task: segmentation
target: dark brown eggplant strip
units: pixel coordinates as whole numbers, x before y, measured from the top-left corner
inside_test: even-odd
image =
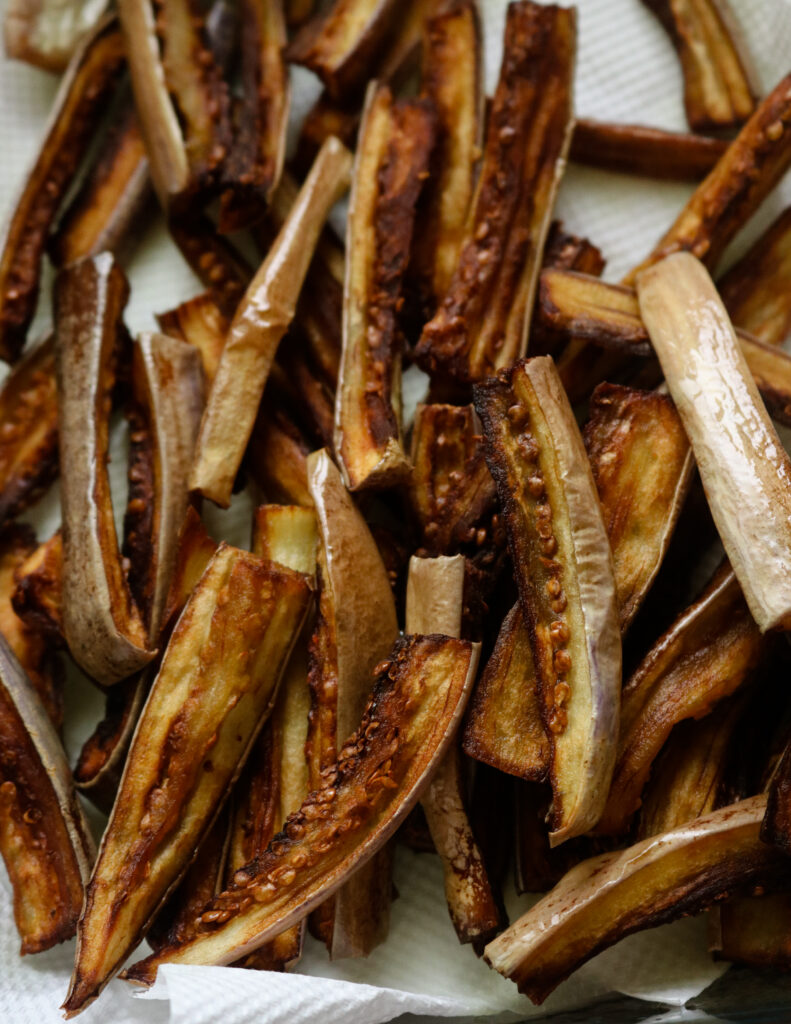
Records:
[[[107,5],[106,0],[97,4],[80,2],[63,4],[57,0],[9,0],[6,6],[3,27],[3,38],[6,58],[20,60],[53,72],[61,72],[65,70],[77,46],[102,15]]]
[[[172,237],[186,261],[210,293],[225,316],[232,318],[253,276],[253,270],[234,245],[219,235],[212,221],[206,215],[196,215],[188,218],[171,218],[169,226]]]
[[[105,18],[78,49],[61,84],[32,170],[0,239],[0,357],[10,363],[17,359],[25,343],[27,332],[35,311],[38,296],[41,261],[50,228],[96,130],[97,123],[106,108],[107,100],[125,66],[123,41],[115,18]]]
[[[20,567],[15,577],[17,585],[11,602],[17,615],[33,629],[46,635],[53,646],[60,646],[65,643],[62,621],[62,536],[60,529],[47,541],[42,543]]]
[[[786,853],[791,852],[791,741],[784,751],[773,777],[769,788],[767,809],[761,832],[761,838],[766,842],[778,847]]]
[[[30,683],[4,637],[0,636],[0,847],[14,891],[14,915],[22,940],[22,954],[39,952],[73,936],[82,903],[83,885],[87,882],[94,856],[93,843],[73,787],[68,764],[57,734]]]
[[[710,910],[710,935],[714,935],[709,947],[716,959],[726,960],[759,968],[768,968],[788,972],[791,967],[791,930],[788,925],[791,918],[791,894],[783,891],[772,891],[753,896],[742,896],[726,900]]]

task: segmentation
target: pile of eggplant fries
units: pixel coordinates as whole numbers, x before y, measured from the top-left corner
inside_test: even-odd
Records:
[[[774,428],[791,417],[791,209],[723,274],[722,253],[791,166],[791,74],[762,96],[721,0],[645,0],[677,47],[690,134],[574,119],[576,9],[524,0],[510,2],[495,95],[484,96],[480,14],[468,0],[288,0],[119,0],[116,5],[9,0],[3,29],[7,55],[64,74],[43,139],[0,242],[0,356],[11,368],[0,393],[0,849],[10,878],[22,955],[78,937],[66,1015],[79,1014],[147,939],[152,952],[122,971],[130,983],[151,985],[161,964],[230,965],[268,971],[295,967],[308,928],[334,958],[362,956],[387,940],[395,843],[440,856],[448,910],[458,938],[538,1004],[586,960],[626,935],[687,915],[708,912],[711,953],[728,961],[791,970],[791,705],[787,685],[791,620],[791,464]],[[602,252],[552,218],[567,161],[696,183],[668,232],[620,284],[604,283]],[[159,216],[205,290],[155,317],[161,330],[130,337],[123,318],[130,291],[125,269],[145,221]],[[69,661],[105,693],[106,711],[71,766],[62,747],[63,677]],[[211,536],[201,516],[210,502],[224,509],[243,488],[256,498],[250,552]],[[288,155],[289,63],[308,67],[324,85]],[[128,435],[128,492],[121,538],[116,531],[107,457],[120,412]],[[43,539],[23,520],[59,478],[62,527]],[[509,927],[501,893],[513,865],[518,891],[546,894]],[[425,398],[407,420],[402,409],[402,370],[422,370]],[[110,817],[97,851],[84,817],[85,798]],[[36,340],[30,328],[40,302],[52,304],[54,329]],[[336,237],[327,216],[348,191],[346,240]],[[56,268],[51,296],[39,294],[45,258]]]

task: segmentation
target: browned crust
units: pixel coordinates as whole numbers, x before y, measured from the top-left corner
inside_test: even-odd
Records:
[[[275,406],[265,399],[266,409],[262,408],[256,420],[248,447],[246,459],[246,466],[267,501],[306,506],[312,505],[307,480],[307,458],[313,448],[299,426],[288,412],[279,404]]]
[[[214,379],[221,355],[228,326],[228,321],[210,292],[204,292],[182,303],[173,309],[157,315],[156,319],[163,333],[174,338],[179,338],[195,346],[200,353],[207,395]]]
[[[212,221],[205,215],[198,214],[185,218],[171,218],[169,225],[170,232],[183,257],[206,288],[224,315],[230,319],[234,314],[253,276],[253,271],[245,258],[231,242],[219,235]]]
[[[6,58],[20,60],[52,72],[61,72],[65,70],[76,48],[85,35],[104,12],[107,4],[96,5],[78,2],[64,6],[56,0],[10,0],[6,6],[3,24],[3,39]]]
[[[12,605],[17,615],[33,629],[46,635],[52,645],[59,646],[64,643],[62,619],[62,535],[60,529],[49,540],[40,544],[20,566],[15,574],[16,588],[12,597]]]

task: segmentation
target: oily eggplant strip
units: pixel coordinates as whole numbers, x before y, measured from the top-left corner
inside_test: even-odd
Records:
[[[546,897],[485,948],[485,959],[494,969],[512,980],[535,1003],[541,1003],[557,985],[591,957],[631,933],[698,912],[737,889],[778,876],[783,867],[782,855],[760,842],[758,832],[767,800],[759,796],[721,809],[695,821],[625,849],[589,859],[571,870]]]
[[[312,501],[308,487],[307,459],[313,448],[303,432],[284,408],[279,404],[274,408],[267,402],[268,408],[259,411],[252,433],[247,453],[246,466],[254,480],[258,485],[266,501],[305,506],[311,506]]]
[[[322,149],[272,249],[251,283],[232,321],[202,423],[191,481],[191,489],[225,508],[230,502],[231,490],[253,427],[261,397],[279,343],[293,319],[297,298],[323,223],[332,206],[347,186],[351,158],[347,150],[336,140],[329,140]]]
[[[696,131],[735,129],[748,119],[755,107],[755,93],[731,21],[726,0],[643,0],[646,6],[654,13],[668,33],[678,53],[684,80],[684,101],[688,123]]]
[[[606,808],[597,826],[599,833],[618,835],[625,833],[631,817],[640,805],[641,795],[655,759],[676,724],[686,719],[704,717],[720,701],[744,685],[754,673],[765,647],[765,642],[749,611],[734,574],[726,569],[718,573],[701,597],[682,613],[648,653],[623,689],[618,756]]]
[[[761,630],[791,627],[791,582],[786,571],[791,549],[791,465],[765,409],[720,298],[703,264],[689,253],[676,253],[638,276],[639,307],[690,442],[717,529],[752,614]],[[724,417],[724,409],[733,411]]]
[[[153,915],[184,872],[200,840],[211,825],[230,786],[238,774],[261,725],[270,712],[280,678],[307,611],[312,589],[306,579],[298,574],[223,543],[213,557],[179,619],[135,733],[118,794],[86,896],[79,926],[75,969],[65,1009],[72,1014],[94,999],[141,937]]]
[[[489,119],[480,180],[454,276],[434,318],[424,328],[415,355],[422,367],[433,374],[449,375],[460,381],[476,381],[524,356],[544,244],[572,130],[572,85],[576,34],[574,10],[520,0],[508,6],[501,74]]]
[[[5,10],[3,26],[3,37],[5,53],[9,59],[21,60],[50,71],[60,72],[65,70],[75,50],[84,36],[92,29],[107,7],[107,0],[74,0],[65,4],[56,0],[9,0]]]
[[[45,635],[53,646],[61,646],[64,642],[62,616],[62,536],[60,528],[49,540],[41,543],[21,565],[15,574],[16,587],[12,599],[12,605],[18,617],[36,631]]]
[[[788,924],[791,919],[791,894],[783,891],[772,891],[765,895],[740,896],[723,901],[710,911],[710,933],[714,933],[709,948],[716,958],[760,968],[768,968],[788,972],[791,967],[791,931]]]
[[[335,446],[347,486],[352,490],[389,486],[406,480],[410,467],[402,446],[401,411],[401,341],[397,316],[403,299],[403,277],[410,254],[416,204],[425,178],[434,138],[434,110],[427,101],[393,101],[390,89],[371,83],[356,153],[347,229],[347,255],[343,321],[343,346],[336,397]]]
[[[539,357],[517,363],[511,372],[474,386],[475,406],[483,422],[487,459],[500,495],[524,618],[533,648],[541,711],[552,747],[551,778],[553,797],[550,838],[554,845],[591,829],[604,809],[615,760],[618,729],[621,664],[621,645],[612,557],[591,471],[574,417],[551,358]]]
[[[171,218],[169,224],[171,236],[188,264],[210,293],[225,316],[232,318],[253,276],[253,271],[244,257],[233,244],[219,234],[209,216],[198,214],[189,217]]]
[[[231,963],[301,919],[342,884],[384,845],[414,806],[453,739],[476,669],[477,647],[467,642],[440,636],[399,638],[389,659],[380,666],[372,697],[359,725],[340,750],[338,760],[325,770],[321,787],[309,795],[298,812],[293,813],[266,852],[234,875],[232,886],[217,896],[204,910],[198,935],[188,944],[167,948],[126,970],[125,978],[150,985],[160,963]]]
[[[87,882],[95,852],[89,830],[72,785],[71,775],[61,743],[45,710],[5,638],[0,635],[0,848],[14,892],[14,916],[22,941],[22,954],[39,952],[73,936],[82,903],[83,885]]]
[[[61,495],[63,516],[63,630],[70,650],[77,663],[101,685],[110,685],[142,668],[153,656],[144,624],[129,591],[118,548],[107,467],[111,395],[115,383],[123,310],[128,294],[128,284],[110,253],[99,255],[62,270],[55,283],[56,363],[59,414]]]
[[[158,314],[156,318],[162,332],[173,338],[179,338],[195,347],[200,353],[206,393],[210,391],[219,363],[228,327],[227,320],[209,292],[204,292],[182,303],[177,307],[162,314]]]
[[[83,156],[89,146],[108,99],[124,67],[123,41],[115,17],[104,18],[77,50],[62,81],[33,167],[0,238],[0,358],[12,363],[19,357],[36,308],[42,259],[50,227],[74,179]]]
[[[609,123],[586,119],[576,119],[569,157],[574,162],[611,171],[669,180],[698,181],[707,176],[727,149],[728,144],[726,140],[699,135],[671,132],[641,125]]]
[[[283,168],[290,97],[290,84],[282,53],[286,43],[286,29],[281,0],[243,0],[240,11],[242,96],[237,111],[232,144],[224,167],[222,179],[224,189],[220,203],[219,229],[224,232],[236,231],[262,216],[272,190],[276,188]]]

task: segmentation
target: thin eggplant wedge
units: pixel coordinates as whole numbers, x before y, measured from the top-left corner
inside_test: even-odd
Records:
[[[223,192],[220,203],[219,229],[224,232],[239,230],[262,216],[272,191],[277,187],[283,167],[290,98],[290,84],[282,53],[286,43],[286,29],[281,0],[244,0],[241,4],[241,73],[243,92],[238,108],[232,143],[223,172]]]
[[[597,826],[599,833],[621,835],[627,830],[629,820],[640,805],[641,795],[654,761],[676,725],[686,719],[704,717],[719,702],[744,685],[753,676],[765,648],[765,642],[748,609],[734,575],[726,569],[719,572],[701,597],[684,612],[659,639],[624,687],[621,708],[621,728],[616,766],[606,808]]]
[[[380,666],[372,697],[358,727],[342,747],[337,761],[326,768],[320,788],[309,795],[298,812],[291,815],[266,852],[235,874],[232,885],[205,908],[197,937],[184,945],[167,948],[126,970],[127,980],[150,985],[161,963],[227,964],[238,960],[305,916],[345,882],[386,843],[416,803],[453,740],[475,672],[478,649],[470,643],[446,637],[404,637],[396,642],[391,658]]]
[[[694,462],[682,424],[671,400],[664,395],[603,383],[592,394],[584,438],[613,555],[616,588],[622,633],[626,630],[642,603],[660,568],[690,484]]]
[[[228,327],[227,320],[209,292],[204,292],[182,303],[178,307],[156,316],[161,332],[173,338],[179,338],[193,346],[200,352],[206,392],[209,392],[218,368]]]
[[[308,608],[312,588],[303,576],[242,551],[221,545],[201,578],[175,628],[136,731],[80,919],[75,970],[65,1009],[73,1014],[95,998],[144,933],[152,917],[186,869],[202,836],[210,827],[273,704],[279,681]]]
[[[107,0],[71,0],[65,4],[56,0],[9,0],[5,10],[3,26],[3,38],[6,58],[21,60],[49,71],[60,72],[65,70],[75,50],[84,36],[90,31],[108,6]]]
[[[16,587],[12,599],[12,605],[17,615],[33,629],[45,635],[54,646],[60,646],[65,643],[62,618],[62,536],[60,528],[49,540],[41,543],[19,567],[15,574]]]
[[[508,5],[502,69],[489,120],[482,168],[476,195],[453,278],[434,318],[425,326],[415,356],[428,372],[466,382],[482,379],[525,354],[543,248],[552,217],[552,207],[565,165],[573,125],[572,88],[576,33],[575,10],[521,1]]]
[[[404,481],[409,475],[409,463],[402,445],[401,412],[401,339],[397,315],[403,300],[403,278],[410,255],[416,204],[428,169],[435,124],[433,109],[427,101],[393,101],[390,89],[373,83],[369,88],[355,161],[347,229],[347,254],[343,322],[343,346],[336,398],[335,446],[347,486],[352,490],[390,486]]]
[[[570,974],[597,953],[634,932],[701,911],[736,890],[778,876],[783,870],[783,856],[760,841],[759,830],[767,799],[759,796],[721,809],[671,831],[642,841],[624,850],[602,854],[578,865],[543,899],[487,947],[484,956],[491,967],[512,980],[535,1003],[540,1003]]]
[[[118,548],[107,467],[111,397],[115,381],[123,310],[128,294],[127,282],[110,254],[102,254],[62,270],[55,283],[56,355],[63,523],[63,629],[70,650],[77,663],[101,685],[113,684],[137,671],[153,658],[146,629],[129,589]]]
[[[727,149],[728,144],[726,140],[706,136],[672,132],[642,125],[609,123],[586,119],[576,119],[569,160],[610,171],[678,181],[699,181],[707,176]]]
[[[643,0],[647,7],[654,13],[668,33],[678,53],[684,80],[684,101],[688,123],[694,131],[725,130],[740,127],[755,110],[756,94],[735,34],[731,14],[727,7],[728,0]]]
[[[83,887],[88,879],[95,852],[89,830],[73,787],[68,763],[56,731],[31,684],[4,637],[0,636],[0,848],[14,892],[14,916],[22,941],[22,954],[39,952],[73,936],[83,897]]]
[[[762,631],[775,628],[791,628],[791,581],[786,570],[791,554],[791,465],[765,409],[722,302],[704,266],[689,253],[676,253],[641,274],[637,281],[640,310],[692,448],[715,524],[752,614]]]
[[[596,277],[600,276],[605,268],[606,262],[600,249],[588,239],[568,233],[562,221],[556,220],[551,223],[544,250],[543,259],[543,268],[551,268],[573,270]]]
[[[313,505],[308,486],[307,459],[313,447],[302,430],[287,410],[279,405],[261,410],[258,414],[248,448],[246,465],[265,501],[306,506]]]
[[[293,319],[297,299],[324,221],[335,202],[347,187],[351,158],[347,150],[336,140],[329,140],[322,149],[277,240],[249,287],[232,321],[202,423],[191,481],[191,489],[223,507],[228,507],[234,482],[252,431],[261,398],[278,345]]]
[[[9,363],[15,361],[22,350],[36,308],[42,260],[50,227],[75,177],[83,156],[91,143],[98,123],[125,64],[123,42],[115,17],[104,18],[77,50],[61,83],[34,165],[0,238],[0,357]]]
[[[552,749],[550,779],[554,791],[550,839],[554,845],[592,829],[604,809],[615,760],[618,731],[621,673],[621,643],[612,555],[584,445],[552,360],[548,356],[520,362],[509,373],[474,386],[475,405],[484,425],[487,459],[500,495],[523,613],[533,648],[541,711]]]
[[[771,968],[785,972],[791,970],[791,892],[771,891],[764,895],[740,896],[723,901],[710,911],[710,933],[714,935],[709,947],[716,959],[725,960],[758,968]]]
[[[232,243],[220,235],[209,217],[201,213],[189,217],[171,218],[169,222],[170,233],[185,260],[202,283],[209,291],[224,315],[229,318],[233,316],[253,276],[253,271],[244,257]]]

